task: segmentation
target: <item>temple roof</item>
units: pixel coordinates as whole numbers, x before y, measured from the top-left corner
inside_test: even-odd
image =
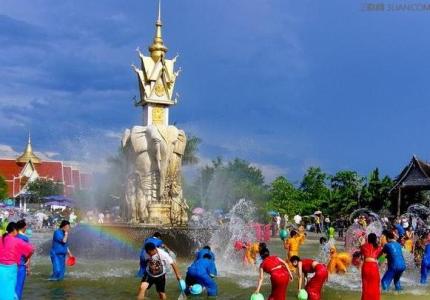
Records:
[[[411,160],[409,164],[405,167],[395,181],[396,183],[390,191],[390,192],[394,190],[400,188],[404,189],[402,188],[422,189],[422,190],[426,189],[430,189],[430,163],[426,162],[419,159],[414,155]]]
[[[29,134],[28,138],[28,142],[24,151],[23,154],[18,157],[17,160],[18,163],[26,163],[30,161],[33,163],[40,163],[41,161],[33,152],[31,142],[31,135]]]

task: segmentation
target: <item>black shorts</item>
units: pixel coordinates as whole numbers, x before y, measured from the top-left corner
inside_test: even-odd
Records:
[[[149,284],[148,289],[150,289],[152,285],[155,285],[157,293],[165,293],[165,291],[166,279],[165,274],[161,276],[157,277],[151,277],[150,275],[146,274],[142,277],[142,278],[141,282],[145,282]]]

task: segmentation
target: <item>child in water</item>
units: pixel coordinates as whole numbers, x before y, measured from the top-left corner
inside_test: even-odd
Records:
[[[207,252],[202,255],[202,257],[195,260],[188,269],[186,276],[186,283],[187,287],[185,292],[188,296],[190,293],[190,287],[195,284],[199,284],[206,288],[208,297],[216,297],[218,288],[216,283],[214,279],[217,275],[217,270],[212,255]]]
[[[150,289],[152,285],[156,285],[156,290],[159,295],[159,299],[163,300],[166,299],[165,287],[166,283],[166,275],[167,269],[170,264],[175,274],[178,281],[182,279],[178,268],[176,264],[166,251],[160,248],[157,248],[155,244],[149,242],[144,245],[144,251],[141,255],[141,266],[145,266],[141,283],[137,298],[139,300],[145,299],[146,290]]]

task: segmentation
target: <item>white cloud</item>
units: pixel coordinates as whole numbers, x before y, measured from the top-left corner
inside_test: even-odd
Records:
[[[59,154],[59,153],[51,151],[45,151],[47,152],[39,151],[34,151],[34,154],[39,157],[42,161],[46,161],[55,160],[55,156],[58,156]]]
[[[261,170],[265,178],[265,182],[268,183],[272,182],[274,179],[280,176],[286,176],[288,169],[275,165],[271,164],[257,163],[251,163],[251,165]]]
[[[49,158],[52,158],[59,155],[61,153],[48,151],[43,153],[45,154],[43,155],[45,155]]]
[[[14,150],[11,146],[3,144],[0,144],[0,157],[9,158],[15,158],[15,157],[20,154]]]
[[[110,130],[106,130],[104,133],[104,136],[108,138],[117,139],[115,140],[120,140],[122,136],[122,132]]]

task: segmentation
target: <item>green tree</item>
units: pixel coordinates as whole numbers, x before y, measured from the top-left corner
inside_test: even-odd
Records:
[[[64,194],[64,187],[62,183],[53,181],[48,179],[40,178],[28,183],[28,185],[27,189],[33,196],[31,200],[34,201],[38,201],[42,198],[47,196],[56,195],[60,195]]]
[[[8,188],[7,184],[5,180],[1,175],[0,177],[0,200],[2,200],[8,197]]]
[[[200,205],[206,208],[220,208],[227,211],[241,198],[245,198],[249,200],[254,201],[259,208],[264,207],[267,196],[267,188],[264,183],[264,177],[259,169],[253,166],[245,160],[237,159],[224,163],[219,157],[209,165],[202,168],[193,185],[194,188],[190,189],[187,188],[186,199],[193,199],[195,205]]]
[[[388,194],[393,184],[393,183],[390,177],[386,176],[380,180],[379,168],[375,168],[371,173],[368,178],[368,182],[365,188],[366,193],[363,198],[367,200],[363,205],[373,211],[377,212],[381,210],[390,208],[390,195]]]
[[[330,194],[330,190],[327,186],[328,175],[322,171],[320,167],[311,167],[306,172],[300,185],[300,188],[303,193],[303,199],[307,204],[307,208],[302,212],[305,214],[312,214],[315,210],[319,210],[321,206],[326,206],[329,200]]]
[[[303,201],[303,194],[300,190],[295,188],[293,184],[284,177],[280,176],[274,180],[271,184],[269,192],[269,196],[268,209],[273,210],[282,214],[286,214],[291,216],[296,214],[301,213],[305,210],[308,209],[306,201]]]
[[[330,215],[337,216],[340,214],[349,214],[354,210],[360,207],[361,200],[361,195],[366,182],[364,177],[359,176],[357,172],[353,171],[347,171],[343,170],[336,173],[330,180],[331,189],[332,189],[329,201],[327,207],[323,207],[323,210],[327,209]]]
[[[189,135],[187,139],[187,142],[182,160],[183,165],[193,165],[198,163],[199,161],[197,154],[199,149],[199,145],[201,144],[202,140],[198,137],[193,135]]]

